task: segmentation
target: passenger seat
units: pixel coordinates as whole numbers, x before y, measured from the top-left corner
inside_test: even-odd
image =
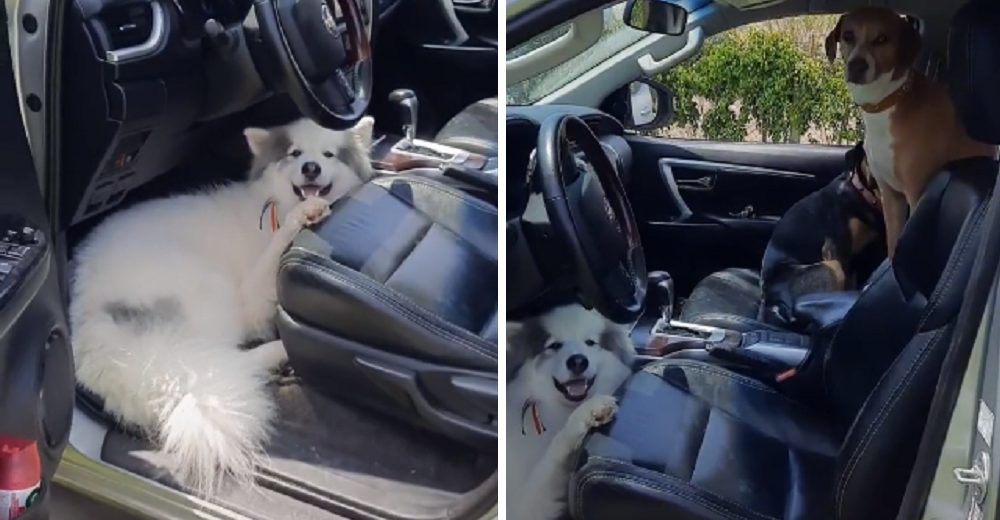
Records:
[[[498,143],[498,98],[487,98],[468,106],[448,121],[435,137],[435,142],[486,156],[497,156],[499,152]]]

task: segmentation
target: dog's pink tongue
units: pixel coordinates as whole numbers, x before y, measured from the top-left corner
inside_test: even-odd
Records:
[[[585,395],[587,391],[588,387],[586,380],[576,380],[574,381],[568,382],[565,386],[568,394],[572,397],[581,397]]]
[[[318,196],[320,191],[320,187],[315,185],[305,185],[300,188],[304,197],[308,198],[309,197],[313,197]]]

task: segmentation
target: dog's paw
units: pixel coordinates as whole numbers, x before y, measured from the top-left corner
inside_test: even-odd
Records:
[[[605,395],[599,395],[591,398],[581,404],[571,415],[570,420],[575,431],[580,435],[584,435],[592,429],[609,423],[617,411],[617,402],[614,397]]]
[[[588,407],[587,425],[591,428],[602,426],[610,422],[618,410],[617,401],[613,396],[600,395],[602,396],[596,396],[589,400],[583,405]]]
[[[298,228],[310,226],[319,223],[330,214],[330,204],[327,200],[317,197],[310,197],[301,202],[290,212],[286,218],[286,226]]]

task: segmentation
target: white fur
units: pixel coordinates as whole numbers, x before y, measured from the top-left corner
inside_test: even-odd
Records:
[[[894,174],[894,142],[890,130],[890,122],[895,106],[876,113],[861,112],[865,128],[864,149],[869,167],[879,185],[889,187],[898,192],[902,192],[901,184]],[[890,70],[866,84],[847,83],[853,101],[858,105],[878,103],[900,88],[907,79],[908,74],[894,80]],[[875,70],[873,65],[869,70]]]
[[[623,328],[607,321],[598,313],[574,305],[555,309],[537,320],[544,337],[538,340],[546,347],[558,341],[563,346],[558,350],[546,349],[528,358],[507,388],[507,477],[508,517],[520,520],[547,520],[559,518],[565,513],[568,482],[574,456],[588,432],[593,428],[609,422],[617,409],[615,399],[611,395],[631,373],[629,366],[635,351],[628,341]],[[584,354],[590,362],[585,377],[595,377],[586,399],[579,403],[570,401],[554,386],[553,379],[564,381],[572,377],[565,361],[573,354]],[[529,416],[522,423],[522,411],[527,401],[534,402],[546,430],[540,434],[535,433]],[[599,341],[610,334],[618,334],[621,340],[613,346],[603,344],[588,346],[587,341]],[[520,349],[533,347],[513,344],[509,348]],[[522,341],[514,336],[510,341]]]
[[[123,422],[143,429],[171,460],[176,477],[204,495],[215,491],[226,474],[248,484],[267,439],[274,406],[265,384],[270,371],[286,359],[282,342],[275,340],[243,353],[236,347],[252,339],[273,339],[277,269],[280,256],[303,226],[317,222],[329,214],[329,203],[368,176],[322,155],[321,150],[356,146],[366,154],[371,121],[366,120],[357,132],[331,132],[305,120],[274,130],[248,129],[246,133],[257,158],[270,153],[272,160],[255,179],[195,193],[145,202],[106,218],[76,251],[70,313],[78,382],[104,399],[105,409]],[[302,160],[323,161],[323,176],[334,184],[330,194],[300,201],[291,188],[300,181]],[[282,226],[275,232],[257,227],[266,200],[274,199]],[[295,161],[274,151],[287,143],[305,150]]]

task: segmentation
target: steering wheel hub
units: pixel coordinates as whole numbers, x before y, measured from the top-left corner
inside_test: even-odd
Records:
[[[284,0],[279,3],[279,13],[281,26],[285,32],[288,46],[293,58],[305,77],[311,82],[320,82],[333,76],[337,70],[346,64],[348,58],[344,40],[346,31],[338,25],[335,11],[326,0]]]

